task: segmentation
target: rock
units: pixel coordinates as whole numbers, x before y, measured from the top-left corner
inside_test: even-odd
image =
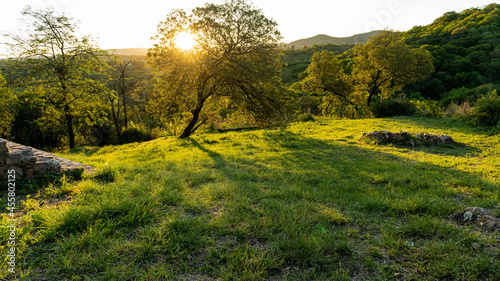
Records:
[[[70,173],[81,175],[82,171],[89,173],[96,172],[94,168],[90,166],[60,158],[46,152],[34,148],[11,142],[0,138],[0,179],[5,179],[7,176],[7,169],[14,169],[16,172],[16,177],[24,177],[31,178],[38,173],[58,173],[65,169],[70,170]]]
[[[457,221],[460,224],[471,224],[476,225],[483,229],[490,231],[496,232],[500,231],[500,219],[494,217],[490,211],[484,208],[478,207],[470,207],[465,210],[458,212],[453,215],[453,219]]]
[[[480,248],[480,244],[475,242],[473,243],[471,244],[473,245],[471,245],[474,250],[478,250]]]
[[[34,169],[27,169],[23,172],[25,172],[25,177],[31,179],[34,177]]]
[[[411,139],[408,141],[411,146],[415,147],[416,145],[415,141],[412,139]]]
[[[452,143],[454,142],[453,138],[449,137],[451,136],[443,135],[439,135],[441,136],[438,136],[439,141],[442,143],[448,143],[446,144]]]
[[[60,171],[61,167],[60,163],[54,160],[48,159],[46,160],[36,162],[34,168],[32,168],[36,171],[45,172],[56,172]]]
[[[15,172],[15,177],[16,179],[22,177],[24,173],[22,168],[14,166],[8,166],[7,169],[7,171],[12,170],[16,171]]]
[[[9,150],[8,149],[7,145],[7,141],[3,139],[0,138],[0,156],[2,156],[7,155]]]
[[[397,142],[404,140],[404,136],[403,138],[402,134],[394,133],[396,134],[391,134],[391,138]]]

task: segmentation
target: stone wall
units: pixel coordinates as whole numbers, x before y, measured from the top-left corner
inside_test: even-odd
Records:
[[[16,178],[33,178],[36,174],[57,173],[78,170],[80,169],[87,172],[92,172],[94,169],[90,166],[85,165],[55,156],[46,152],[34,148],[11,142],[0,138],[0,178],[5,179],[7,176],[7,171],[12,170],[16,170]]]

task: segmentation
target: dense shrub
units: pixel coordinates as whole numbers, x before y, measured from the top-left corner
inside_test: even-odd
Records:
[[[444,94],[439,104],[443,109],[449,106],[453,103],[457,104],[461,104],[465,102],[470,102],[473,106],[479,98],[496,89],[498,89],[498,86],[491,84],[485,84],[472,89],[470,89],[463,87],[452,90]]]
[[[314,116],[308,113],[304,113],[300,115],[299,114],[298,119],[301,122],[315,121],[315,120]]]
[[[417,112],[417,108],[411,101],[406,98],[400,98],[387,100],[379,102],[375,102],[370,105],[370,109],[375,117],[380,118],[396,116],[409,116],[413,115]]]
[[[133,125],[122,131],[120,138],[120,143],[122,144],[135,142],[139,142],[148,141],[153,139],[156,138],[155,134],[142,127],[137,126]]]
[[[443,112],[441,108],[440,107],[439,108],[438,101],[432,100],[416,100],[414,101],[410,101],[416,106],[417,110],[417,115],[421,116],[430,117],[441,117],[443,116]]]
[[[470,103],[471,102],[463,102],[463,103],[459,105],[453,102],[445,109],[444,113],[444,117],[452,118],[457,119],[466,120],[472,107]]]
[[[484,96],[478,99],[476,106],[471,109],[470,114],[470,118],[474,123],[478,125],[489,126],[494,126],[500,123],[500,97],[497,93],[496,89]]]

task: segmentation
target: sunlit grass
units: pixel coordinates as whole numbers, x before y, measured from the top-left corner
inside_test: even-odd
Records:
[[[498,236],[477,229],[457,225],[448,216],[469,206],[484,206],[500,216],[499,161],[500,142],[498,138],[457,122],[443,119],[396,118],[392,119],[348,120],[320,119],[314,122],[294,123],[286,130],[259,130],[250,132],[200,133],[186,140],[169,137],[146,142],[99,148],[82,148],[60,155],[96,167],[99,173],[80,182],[65,182],[61,187],[52,186],[27,200],[24,206],[21,233],[21,267],[30,279],[155,280],[177,278],[194,280],[215,278],[252,280],[273,279],[309,280],[314,279],[392,279],[396,273],[408,279],[496,279],[500,270]],[[392,131],[431,132],[451,135],[459,144],[451,146],[422,147],[374,146],[358,141],[364,132],[382,129]],[[1,237],[3,246],[7,235],[2,229]],[[479,243],[481,247],[474,251],[471,243]]]

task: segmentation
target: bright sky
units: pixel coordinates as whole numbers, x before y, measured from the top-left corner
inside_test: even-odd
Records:
[[[263,11],[266,16],[276,20],[285,42],[291,42],[295,40],[322,34],[338,37],[344,37],[373,30],[387,28],[396,30],[405,31],[416,25],[425,25],[430,23],[436,18],[449,11],[460,11],[473,7],[479,7],[495,2],[491,0],[299,0],[253,0],[254,4]],[[142,0],[138,1],[122,0],[9,0],[2,3],[0,13],[0,32],[11,32],[16,33],[24,27],[19,20],[24,5],[30,5],[34,8],[41,8],[49,6],[66,13],[80,22],[81,33],[95,37],[99,45],[102,49],[120,48],[151,47],[150,39],[155,33],[158,25],[172,9],[189,9],[203,5],[210,0]],[[225,0],[212,0],[215,3],[223,3]],[[6,51],[0,46],[0,54]],[[0,43],[5,41],[0,37]]]

